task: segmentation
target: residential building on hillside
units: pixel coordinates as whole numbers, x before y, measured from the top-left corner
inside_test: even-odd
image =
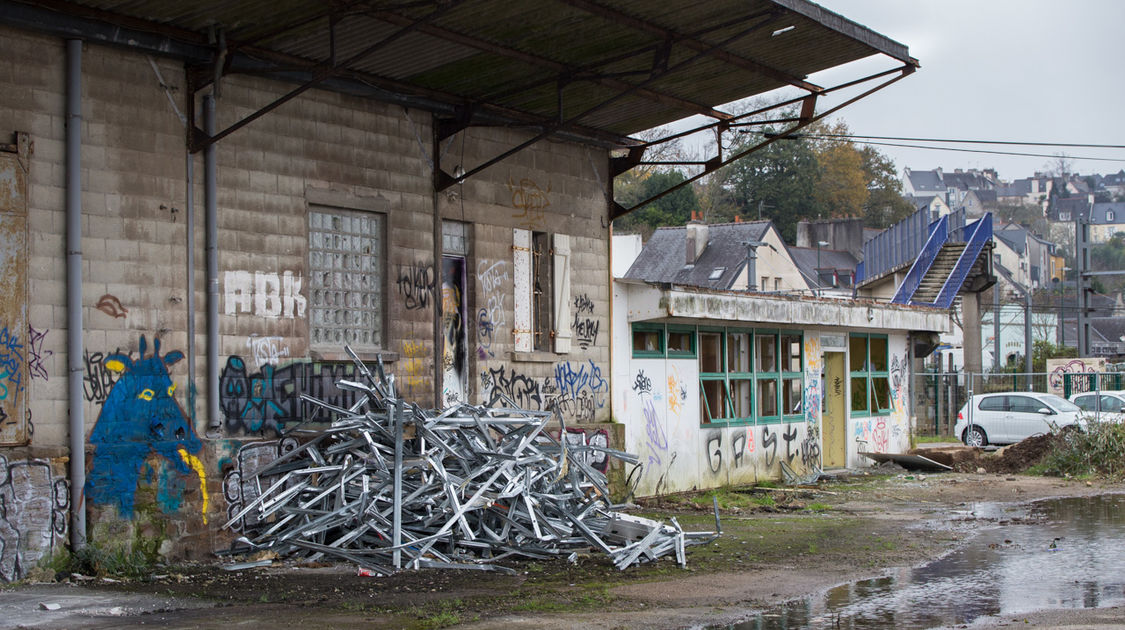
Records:
[[[743,290],[782,293],[803,293],[810,291],[810,286],[795,265],[779,232],[771,221],[740,222],[723,224],[707,224],[700,220],[693,220],[684,227],[661,227],[655,231],[626,277],[644,282],[662,282],[721,290]]]

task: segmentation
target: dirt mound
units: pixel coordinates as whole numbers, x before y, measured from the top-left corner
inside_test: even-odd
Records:
[[[938,462],[952,467],[957,472],[977,472],[979,468],[990,473],[1017,473],[1024,472],[1041,461],[1071,427],[1067,427],[1057,433],[1041,434],[1030,437],[1018,443],[1004,447],[994,452],[986,452],[981,449],[963,446],[921,449],[914,449],[910,453],[921,455]]]

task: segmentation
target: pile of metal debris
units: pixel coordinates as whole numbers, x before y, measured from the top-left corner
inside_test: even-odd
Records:
[[[346,410],[303,395],[304,399],[334,415],[328,428],[296,431],[308,440],[260,470],[251,482],[257,484],[257,497],[232,516],[226,527],[239,523],[244,534],[231,549],[235,553],[269,550],[282,556],[315,560],[329,556],[385,576],[401,568],[450,568],[512,571],[495,563],[508,558],[576,558],[578,553],[593,549],[608,555],[619,569],[673,554],[681,566],[686,566],[685,545],[709,543],[721,532],[716,509],[716,532],[684,532],[673,517],[669,524],[619,513],[611,503],[606,475],[588,465],[584,453],[592,449],[636,465],[637,458],[622,452],[590,445],[575,445],[556,439],[544,430],[553,412],[520,410],[510,399],[504,409],[457,404],[439,412],[423,410],[395,396],[393,376],[386,375],[380,361],[373,373],[347,348],[364,382],[337,381],[338,388],[358,392],[357,402]]]

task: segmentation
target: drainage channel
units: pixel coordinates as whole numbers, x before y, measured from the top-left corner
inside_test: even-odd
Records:
[[[1092,497],[1057,499],[1036,502],[1019,509],[1026,518],[1015,518],[1003,525],[989,526],[962,548],[921,567],[897,570],[880,577],[841,585],[821,594],[754,614],[742,622],[725,627],[737,630],[808,629],[851,629],[930,628],[967,624],[982,617],[1026,613],[1038,610],[1106,607],[1125,604],[1125,495],[1104,495]],[[981,506],[981,510],[995,510],[999,506]]]

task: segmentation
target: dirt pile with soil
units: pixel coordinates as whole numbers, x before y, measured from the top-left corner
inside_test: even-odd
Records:
[[[1016,443],[991,452],[975,447],[960,446],[914,449],[910,453],[924,456],[934,461],[950,466],[957,472],[979,472],[1009,474],[1025,472],[1043,460],[1053,449],[1062,444],[1070,427],[1066,427],[1059,432],[1035,435]]]

